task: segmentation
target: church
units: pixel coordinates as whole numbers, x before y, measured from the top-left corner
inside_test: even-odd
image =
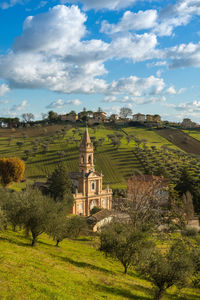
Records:
[[[80,149],[79,168],[79,172],[73,172],[70,174],[74,189],[74,199],[73,214],[78,215],[89,216],[90,212],[93,207],[97,207],[105,209],[111,209],[112,203],[112,189],[109,188],[109,185],[106,189],[102,189],[103,178],[103,174],[95,171],[94,164],[94,154],[93,145],[90,138],[89,133],[87,128],[86,128],[81,144]]]

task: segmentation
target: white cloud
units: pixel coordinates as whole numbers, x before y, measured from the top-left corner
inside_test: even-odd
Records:
[[[77,99],[64,101],[65,100],[59,99],[57,100],[52,102],[45,108],[52,109],[60,109],[64,107],[64,106],[71,105],[78,106],[82,104],[82,102],[81,101]]]
[[[109,34],[114,34],[114,33],[127,31],[136,30],[134,31],[145,29],[149,29],[155,26],[156,24],[157,15],[157,11],[155,10],[148,10],[144,11],[140,11],[136,13],[134,13],[130,11],[126,11],[121,19],[118,24],[110,24],[106,21],[102,21],[101,31],[106,33]]]
[[[66,104],[69,104],[67,105],[71,104],[75,106],[78,106],[82,104],[82,102],[80,100],[76,99],[74,100],[70,100],[66,101]]]
[[[79,2],[82,2],[85,10],[93,9],[97,10],[106,9],[113,10],[117,10],[128,7],[134,4],[134,3],[144,1],[142,0],[82,0]],[[80,1],[78,0],[61,0],[59,1],[63,4],[68,3],[76,3]]]
[[[180,94],[185,91],[185,90],[186,89],[182,88],[178,90],[175,89],[174,86],[170,86],[165,92],[167,94],[171,95],[175,95]]]
[[[159,96],[137,97],[126,96],[122,97],[110,96],[112,97],[106,96],[103,101],[103,102],[108,103],[126,103],[132,105],[137,105],[150,104],[159,102],[163,102],[167,99],[166,98],[165,96]]]
[[[165,86],[164,80],[161,78],[159,78],[152,76],[145,78],[139,78],[135,76],[131,76],[127,78],[121,78],[121,79],[117,81],[113,81],[112,83],[108,85],[107,90],[107,94],[121,94],[126,93],[133,96],[151,95],[155,95],[160,94],[163,90]]]
[[[24,1],[22,0],[10,0],[8,1],[4,1],[1,3],[0,4],[0,8],[4,10],[14,6],[17,4],[24,4]]]
[[[194,44],[195,43],[191,43],[187,44],[182,44],[178,46],[173,47],[165,50],[165,57],[171,60],[171,62],[169,66],[171,68],[175,68],[194,67],[200,67],[200,43]]]
[[[18,105],[13,105],[10,110],[10,112],[14,113],[12,114],[14,115],[22,111],[27,107],[28,103],[25,99],[23,102],[22,100],[22,103]]]
[[[112,42],[110,48],[111,48],[111,52],[113,56],[120,59],[123,58],[130,58],[135,62],[143,61],[157,57],[159,57],[160,53],[161,52],[155,49],[157,45],[157,39],[155,35],[150,33],[145,33],[140,35],[136,34],[132,34],[130,33],[125,35],[125,34],[115,38]]]
[[[4,56],[0,56],[0,77],[8,80],[10,88],[46,88],[55,91],[67,93],[103,93],[107,91],[108,85],[105,80],[98,78],[107,73],[104,62],[110,59],[116,59],[129,58],[136,62],[153,58],[161,53],[155,49],[157,42],[156,35],[146,33],[139,35],[130,33],[122,37],[118,36],[109,43],[106,43],[100,40],[83,40],[87,31],[85,27],[86,15],[76,6],[66,7],[68,6],[58,5],[49,10],[48,12],[34,16],[29,16],[25,21],[22,35],[17,38],[14,45],[14,49]]]
[[[1,84],[0,87],[0,96],[4,96],[6,93],[10,91],[10,89],[7,84]]]

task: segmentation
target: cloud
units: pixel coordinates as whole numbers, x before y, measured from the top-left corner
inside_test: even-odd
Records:
[[[200,116],[200,101],[195,100],[191,102],[185,102],[177,104],[172,104],[166,103],[163,105],[169,108],[172,108],[182,114],[181,115],[181,116],[186,115],[195,115],[199,114]]]
[[[0,4],[0,8],[4,10],[5,10],[16,5],[16,4],[20,4],[22,5],[29,0],[22,1],[24,0],[10,0],[8,1],[4,1],[1,3]]]
[[[4,96],[6,93],[10,91],[10,89],[7,84],[1,84],[0,87],[0,96]]]
[[[105,9],[112,10],[117,10],[132,6],[132,5],[137,2],[141,2],[144,0],[82,0],[80,1],[83,5],[83,8],[86,10],[94,9],[97,10]],[[79,1],[80,0],[60,0],[61,4],[70,3],[78,3]]]
[[[11,88],[46,88],[50,90],[66,93],[104,93],[108,88],[107,82],[99,77],[107,73],[104,64],[108,59],[117,59],[128,58],[136,62],[147,60],[159,55],[159,51],[155,49],[157,45],[157,40],[155,35],[150,33],[145,33],[140,35],[129,33],[125,35],[115,37],[109,44],[100,40],[85,40],[84,38],[87,32],[85,25],[86,17],[77,6],[68,7],[63,5],[59,5],[52,8],[50,8],[48,12],[34,16],[29,16],[24,23],[22,35],[17,38],[13,46],[13,50],[6,55],[0,57],[0,77],[7,80]]]
[[[171,62],[169,65],[170,68],[175,68],[194,67],[200,67],[200,43],[194,44],[195,43],[191,43],[187,44],[182,44],[165,50],[165,57],[171,60]]]
[[[159,102],[163,102],[166,100],[165,96],[161,96],[145,97],[134,97],[126,96],[122,97],[110,96],[106,96],[103,101],[103,102],[108,103],[126,103],[132,105],[136,105],[151,104]]]
[[[65,100],[59,99],[57,100],[52,102],[47,106],[46,107],[46,108],[51,109],[60,109],[64,107],[64,106],[71,105],[78,106],[82,104],[82,102],[81,101],[77,99],[64,101]]]
[[[13,105],[10,110],[10,112],[14,115],[22,111],[27,107],[28,103],[25,99],[23,102],[22,100],[22,103],[18,105]]]
[[[135,76],[131,76],[127,78],[122,78],[117,81],[113,81],[112,83],[108,85],[107,90],[107,94],[121,94],[126,93],[133,96],[151,95],[155,95],[160,94],[163,90],[165,86],[164,80],[161,78],[156,77],[152,76],[145,78],[139,78]]]
[[[67,105],[71,104],[75,106],[78,106],[82,104],[82,102],[80,100],[76,99],[74,100],[70,100],[66,101],[66,104],[69,104]]]
[[[171,4],[165,7],[161,10],[159,14],[158,23],[154,30],[155,33],[161,36],[169,36],[173,34],[173,31],[175,27],[186,25],[190,22],[195,15],[198,16],[200,15],[200,4],[199,0],[180,0],[175,4],[173,5]]]
[[[174,86],[170,86],[165,92],[167,94],[171,95],[175,95],[180,94],[185,91],[185,90],[186,89],[182,88],[178,90],[175,89]]]
[[[134,13],[130,11],[126,11],[121,19],[118,24],[110,24],[106,21],[103,21],[101,27],[101,32],[103,32],[109,34],[113,34],[119,32],[129,31],[133,30],[136,31],[145,29],[149,29],[155,26],[156,24],[157,15],[157,11],[155,10],[147,10],[145,11],[140,11],[136,13]]]

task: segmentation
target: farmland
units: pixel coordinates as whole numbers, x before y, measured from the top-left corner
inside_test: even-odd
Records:
[[[95,164],[96,170],[104,174],[104,186],[109,185],[113,188],[126,188],[126,178],[137,171],[144,173],[156,173],[158,169],[165,168],[171,178],[177,178],[182,166],[189,166],[196,179],[200,177],[200,161],[198,156],[188,154],[184,152],[171,142],[161,136],[155,131],[143,128],[138,128],[130,127],[118,129],[112,128],[107,128],[99,126],[94,128],[90,128],[89,132],[92,139],[98,140],[102,139],[103,141],[95,150]],[[19,131],[17,130],[9,135],[6,129],[0,140],[0,157],[13,156],[18,156],[25,160],[26,166],[25,177],[26,181],[19,184],[13,184],[12,187],[18,190],[26,185],[26,183],[40,180],[43,181],[52,173],[56,165],[61,162],[65,163],[70,171],[78,171],[79,147],[84,129],[83,127],[75,128],[69,125],[61,126],[56,125],[54,126],[47,126],[43,128],[24,129]],[[116,148],[109,139],[109,135],[120,136],[120,145]]]

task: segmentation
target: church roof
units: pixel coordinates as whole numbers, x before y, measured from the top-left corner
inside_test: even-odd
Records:
[[[88,128],[86,128],[85,131],[81,144],[81,148],[84,147],[84,148],[89,146],[92,147],[92,143],[89,135]]]

